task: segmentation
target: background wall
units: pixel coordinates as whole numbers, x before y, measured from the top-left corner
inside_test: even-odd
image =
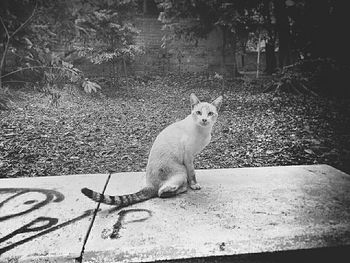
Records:
[[[180,40],[173,42],[164,48],[162,48],[162,40],[166,32],[162,28],[162,23],[158,21],[156,15],[140,17],[135,19],[135,24],[140,31],[138,36],[136,42],[144,47],[145,53],[134,60],[136,61],[127,64],[127,70],[129,75],[133,74],[138,75],[151,74],[162,75],[171,72],[175,73],[192,72],[208,72],[206,73],[220,72],[220,66],[222,39],[220,31],[214,29],[207,38],[199,41],[195,44]],[[83,71],[87,77],[110,77],[113,73],[113,63],[94,64],[86,59],[82,59],[75,54],[74,65]],[[236,60],[238,71],[256,71],[257,52],[248,52],[250,53],[236,54]],[[63,39],[61,46],[57,46],[55,50],[63,54],[69,52],[72,48],[72,43]],[[233,67],[233,53],[226,49],[226,67],[229,69]],[[9,54],[7,65],[8,69],[15,68],[17,64],[16,59]],[[116,77],[125,75],[123,65],[118,63],[116,66]],[[265,69],[265,54],[261,52],[260,65],[260,69]]]

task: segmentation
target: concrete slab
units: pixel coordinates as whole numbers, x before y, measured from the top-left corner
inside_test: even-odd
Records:
[[[166,199],[153,199],[118,211],[109,206],[101,205],[102,210],[98,213],[86,245],[82,262],[144,262],[158,260],[180,259],[200,257],[234,255],[331,247],[350,245],[350,176],[327,165],[312,165],[310,166],[295,166],[207,170],[197,170],[197,178],[202,187],[201,191],[190,191],[177,197]],[[121,194],[136,191],[143,185],[144,173],[113,174],[106,190],[107,194]]]
[[[85,237],[88,231],[92,217],[92,211],[98,206],[89,200],[81,194],[80,189],[85,186],[91,187],[102,191],[106,183],[108,175],[104,174],[97,174],[95,175],[83,175],[48,177],[30,178],[0,179],[0,262],[74,262],[74,259],[80,256]]]

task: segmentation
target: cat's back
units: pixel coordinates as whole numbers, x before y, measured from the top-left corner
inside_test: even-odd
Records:
[[[187,118],[184,119],[171,124],[165,128],[159,133],[154,142],[150,152],[151,158],[153,154],[154,155],[160,155],[158,156],[178,154],[183,148],[183,143],[188,133],[187,126]]]
[[[160,144],[165,145],[170,145],[174,144],[178,145],[179,143],[183,138],[188,133],[186,125],[186,119],[182,119],[184,120],[181,120],[171,124],[165,128],[159,133],[154,142],[154,146],[156,146]]]

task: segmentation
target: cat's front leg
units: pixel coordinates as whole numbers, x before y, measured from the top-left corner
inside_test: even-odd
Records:
[[[189,187],[194,190],[198,190],[202,188],[201,187],[197,182],[195,174],[194,166],[193,161],[193,157],[189,156],[188,155],[186,159],[185,157],[185,164],[187,172],[187,179]]]
[[[195,176],[195,174],[193,174],[193,178],[189,183],[190,188],[194,190],[200,190],[201,188],[201,187],[197,182]]]

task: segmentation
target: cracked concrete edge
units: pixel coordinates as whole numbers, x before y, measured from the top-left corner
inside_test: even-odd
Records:
[[[88,227],[86,235],[85,235],[83,243],[79,257],[76,257],[74,260],[75,263],[79,263],[82,262],[84,255],[85,246],[89,238],[91,231],[92,228],[95,222],[95,219],[100,207],[100,203],[101,202],[97,203],[96,207],[94,210],[92,217],[92,219]],[[101,193],[104,194],[107,188],[110,181],[111,175],[114,173],[108,173],[104,187]]]

